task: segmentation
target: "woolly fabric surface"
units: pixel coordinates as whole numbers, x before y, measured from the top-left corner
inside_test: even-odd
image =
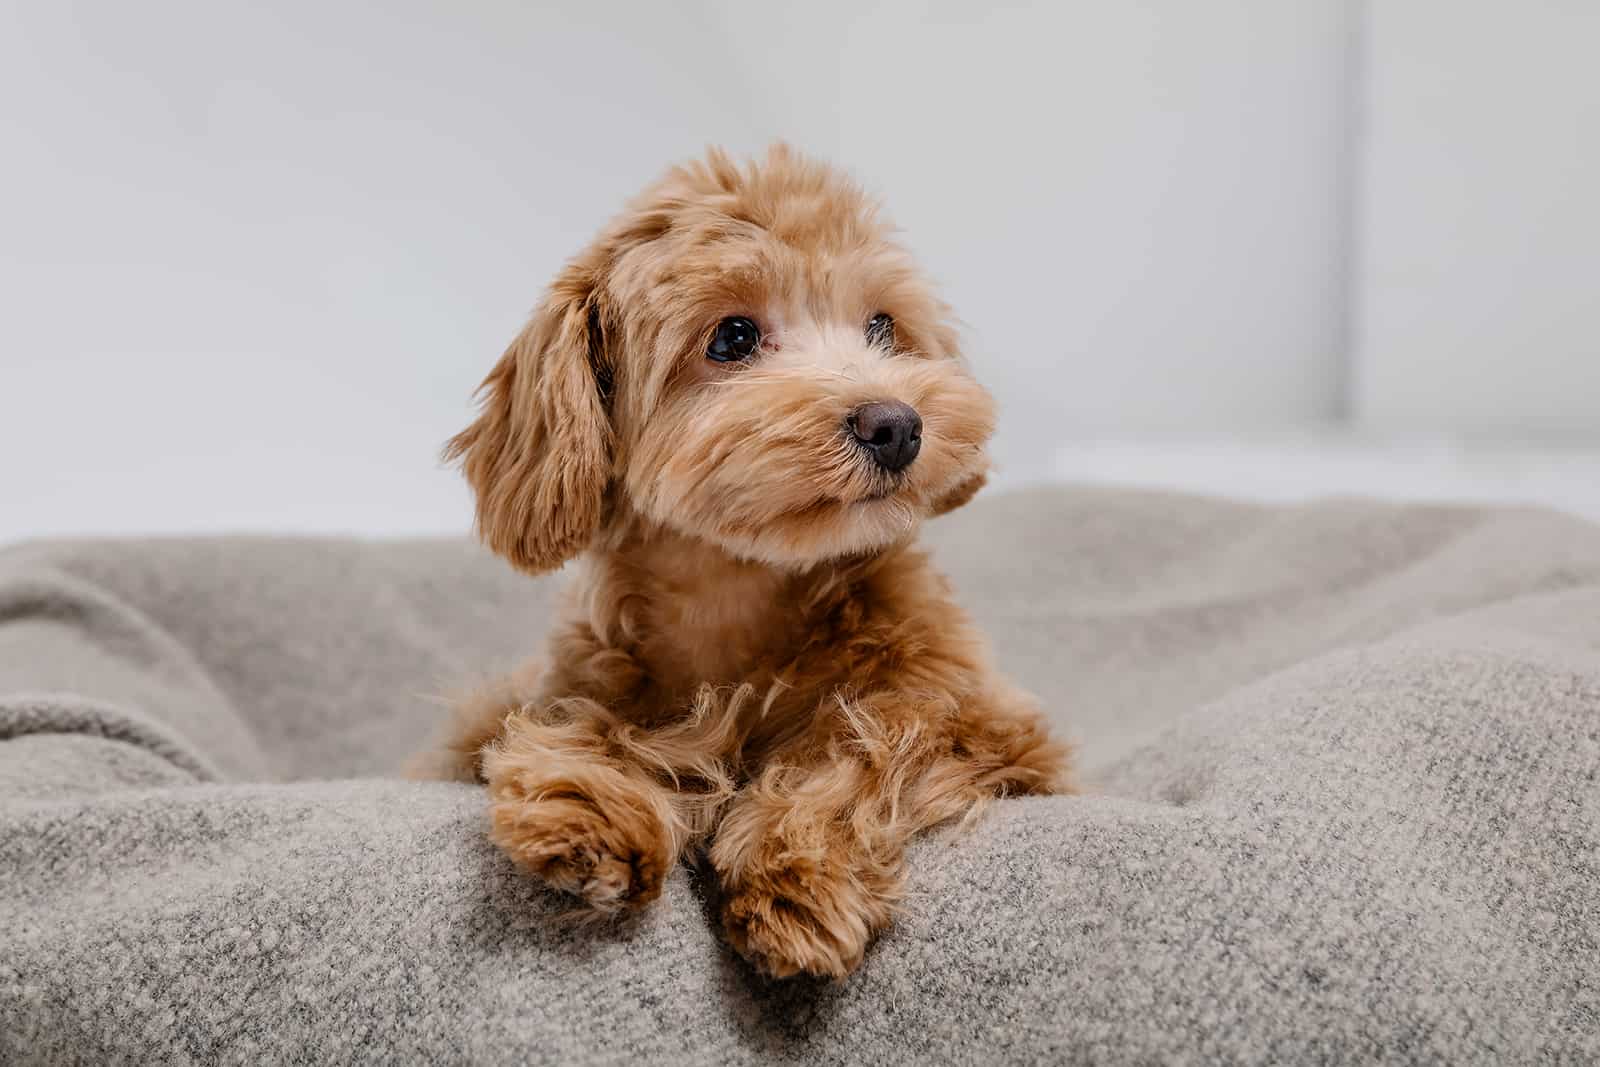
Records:
[[[907,912],[845,983],[762,981],[718,941],[697,870],[676,870],[661,900],[626,929],[578,929],[552,921],[565,904],[522,877],[486,844],[482,796],[470,786],[397,781],[392,771],[434,728],[441,694],[537,650],[558,579],[528,581],[465,542],[227,539],[39,543],[0,552],[0,1063],[773,1063],[1275,1061],[1499,1062],[1600,1059],[1600,528],[1556,513],[1343,502],[1277,508],[1144,492],[1051,489],[989,497],[931,525],[926,537],[1011,672],[1082,745],[1085,795],[1000,802],[971,832],[929,836],[911,851]]]

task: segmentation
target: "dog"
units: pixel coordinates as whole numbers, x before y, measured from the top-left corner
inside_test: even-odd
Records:
[[[1067,791],[1070,750],[1051,737],[1032,699],[996,674],[984,641],[915,540],[921,521],[963,505],[985,484],[995,404],[964,366],[949,312],[862,189],[837,171],[781,145],[742,164],[719,150],[666,172],[563,269],[527,325],[480,386],[480,413],[446,448],[475,491],[478,535],[516,568],[538,575],[582,557],[542,660],[464,699],[426,774],[484,783],[490,800],[490,838],[519,867],[576,899],[578,913],[610,917],[645,907],[690,848],[714,872],[724,937],[766,976],[850,974],[902,900],[904,848],[916,833],[973,817],[990,797]]]

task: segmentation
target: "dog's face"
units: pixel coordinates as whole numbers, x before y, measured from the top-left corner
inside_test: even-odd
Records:
[[[644,194],[560,275],[545,302],[484,383],[484,411],[450,446],[477,492],[479,531],[494,548],[526,571],[546,571],[582,551],[623,509],[747,559],[792,567],[877,549],[908,536],[922,518],[963,504],[984,482],[993,403],[962,365],[946,310],[860,191],[836,173],[780,147],[742,169],[714,150],[705,162],[675,169]]]

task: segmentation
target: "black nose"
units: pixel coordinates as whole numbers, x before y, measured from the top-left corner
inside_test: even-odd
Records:
[[[909,405],[898,401],[883,401],[864,404],[850,413],[846,422],[857,441],[881,467],[891,471],[898,471],[908,467],[918,454],[921,444],[922,420],[916,410]]]

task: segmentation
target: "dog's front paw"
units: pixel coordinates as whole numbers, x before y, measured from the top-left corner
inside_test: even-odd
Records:
[[[658,897],[673,857],[668,832],[646,797],[621,777],[610,790],[579,791],[569,788],[541,788],[512,780],[491,781],[491,840],[519,865],[554,888],[579,896],[594,913],[609,915],[639,908]]]
[[[760,971],[776,979],[802,974],[841,979],[857,967],[873,934],[889,921],[889,903],[871,893],[859,880],[804,861],[772,869],[747,872],[739,887],[727,893],[721,913],[728,942]]]

